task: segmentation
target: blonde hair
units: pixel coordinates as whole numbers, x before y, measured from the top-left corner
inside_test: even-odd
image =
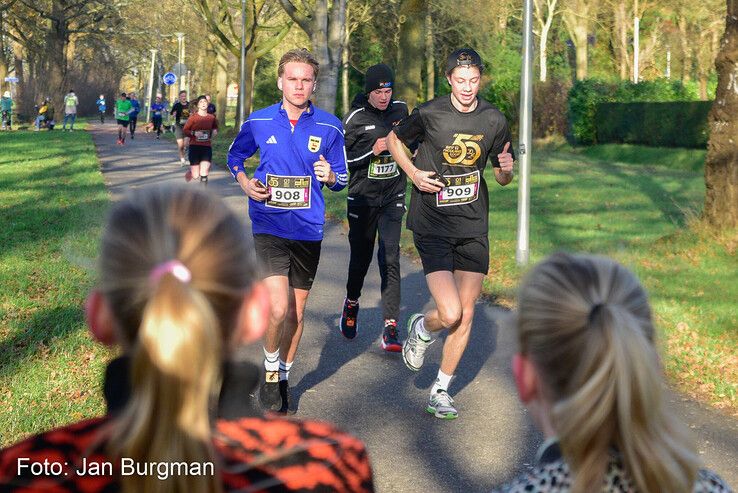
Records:
[[[280,60],[278,66],[278,77],[282,77],[287,63],[293,62],[309,64],[313,69],[314,73],[314,77],[316,81],[319,73],[319,63],[311,53],[305,48],[296,49],[290,50],[283,55]]]
[[[176,188],[150,188],[134,193],[112,209],[103,238],[100,259],[100,288],[111,309],[120,341],[131,360],[131,398],[122,412],[113,422],[109,448],[113,456],[131,458],[138,462],[178,461],[216,464],[211,444],[211,425],[208,410],[217,392],[223,358],[233,335],[242,301],[254,278],[254,266],[244,226],[221,201],[200,190]],[[122,478],[123,492],[219,492],[222,488],[218,474],[211,476],[173,476],[163,482],[155,476],[126,476]],[[191,272],[191,280],[183,281],[172,273],[166,273],[158,279],[150,277],[152,270],[170,260],[178,260]]]
[[[559,438],[562,454],[573,472],[572,491],[577,493],[601,490],[613,447],[620,454],[624,468],[639,493],[667,492],[691,493],[700,463],[685,427],[667,408],[660,362],[654,342],[654,328],[646,292],[632,273],[615,261],[602,257],[583,255],[555,254],[533,268],[521,286],[517,312],[517,325],[520,351],[531,359],[542,381],[547,400],[552,403],[552,421]]]

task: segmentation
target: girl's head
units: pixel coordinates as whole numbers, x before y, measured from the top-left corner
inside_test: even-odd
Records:
[[[99,288],[89,296],[86,308],[87,319],[95,338],[107,343],[118,342],[131,360],[131,399],[119,417],[110,443],[113,452],[121,456],[153,461],[167,457],[191,461],[210,458],[210,426],[208,407],[216,393],[223,361],[234,347],[261,337],[268,317],[268,295],[256,279],[252,249],[242,222],[219,200],[202,191],[177,188],[148,188],[136,192],[115,206],[110,214],[101,247]],[[143,478],[131,478],[127,488],[131,491],[147,489]],[[187,491],[213,490],[212,478],[203,478],[202,489],[187,484]]]
[[[634,274],[615,261],[602,257],[582,255],[555,254],[533,268],[520,288],[516,321],[520,353],[514,357],[513,369],[521,400],[533,408],[540,425],[549,424],[559,439],[564,456],[574,472],[574,491],[589,491],[599,489],[612,447],[622,455],[624,465],[639,492],[690,491],[696,472],[696,459],[684,434],[684,427],[675,421],[665,406],[662,389],[663,381],[659,358],[654,342],[655,332],[646,293]]]
[[[198,97],[196,101],[196,105],[197,109],[203,111],[207,111],[208,106],[209,102],[206,96],[202,95]]]

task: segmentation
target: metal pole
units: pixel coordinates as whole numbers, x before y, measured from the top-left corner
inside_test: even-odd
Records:
[[[239,94],[239,107],[238,124],[239,128],[245,120],[245,83],[246,79],[245,70],[245,63],[246,51],[245,47],[246,25],[246,0],[241,0],[242,14],[242,31],[240,53],[240,71]]]
[[[154,86],[154,70],[155,58],[157,50],[155,49],[150,49],[151,53],[151,66],[149,82],[149,86],[146,97],[148,101],[145,105],[146,109],[146,121],[147,125],[150,121],[150,117],[152,100],[152,94]]]
[[[181,92],[183,85],[182,80],[181,67],[183,55],[183,43],[184,33],[178,32],[174,34],[177,36],[178,44],[178,54],[177,77],[178,87]]]
[[[665,74],[667,79],[670,79],[671,75],[671,53],[670,46],[667,46],[666,63],[667,61],[666,68],[666,74]]]
[[[519,168],[520,172],[518,202],[518,224],[516,261],[519,266],[527,265],[529,258],[529,227],[530,205],[530,176],[531,154],[532,102],[533,61],[532,0],[524,0],[523,53],[523,58],[521,74],[521,89],[519,139]]]

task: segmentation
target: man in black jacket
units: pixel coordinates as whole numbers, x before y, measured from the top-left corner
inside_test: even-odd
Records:
[[[385,351],[399,352],[402,346],[398,338],[397,321],[399,317],[400,287],[399,245],[402,221],[405,210],[406,176],[400,170],[387,149],[386,137],[396,123],[409,114],[405,102],[392,100],[394,80],[393,72],[387,65],[377,64],[367,70],[364,93],[356,96],[351,110],[344,120],[345,137],[348,167],[350,174],[347,210],[349,226],[350,260],[345,299],[339,328],[346,338],[352,339],[356,336],[359,301],[364,280],[371,261],[376,236],[378,232],[378,249],[377,256],[381,279],[381,292],[384,326],[381,346]]]

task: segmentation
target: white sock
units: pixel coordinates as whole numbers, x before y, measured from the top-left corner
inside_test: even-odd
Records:
[[[270,352],[265,348],[263,348],[264,353],[265,357],[264,364],[265,370],[269,372],[274,371],[279,371],[279,350],[274,352]]]
[[[417,323],[416,324],[416,330],[421,339],[425,340],[426,342],[430,340],[431,340],[431,335],[429,331],[425,328],[424,323],[425,317],[421,317]]]
[[[289,374],[289,372],[293,364],[293,362],[288,363],[280,359],[279,360],[279,379],[280,381],[284,380],[288,380]]]
[[[438,390],[442,390],[447,391],[451,380],[453,377],[453,375],[448,375],[439,370],[437,377],[431,389],[431,395],[435,394]]]

